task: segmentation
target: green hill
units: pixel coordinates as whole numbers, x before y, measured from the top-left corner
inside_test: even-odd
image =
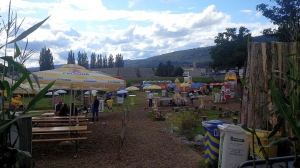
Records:
[[[192,66],[194,61],[195,61],[197,66],[207,66],[211,60],[210,55],[210,48],[212,47],[200,47],[202,48],[197,48],[179,51],[174,52],[160,55],[151,57],[146,59],[134,60],[124,60],[124,67],[142,68],[147,67],[157,67],[160,62],[164,63],[164,65],[167,61],[171,61],[171,64],[175,66]]]

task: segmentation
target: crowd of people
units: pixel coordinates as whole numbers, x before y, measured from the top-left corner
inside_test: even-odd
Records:
[[[78,113],[82,111],[86,111],[88,108],[86,107],[81,108],[83,109],[78,110],[74,103],[71,103],[71,107],[69,108],[67,104],[61,102],[63,101],[59,100],[56,105],[54,115],[59,116],[69,116],[71,111],[71,115],[74,116],[78,116]],[[106,94],[106,96],[105,101],[102,96],[98,94],[93,96],[94,98],[94,99],[91,105],[92,121],[92,122],[97,121],[99,121],[99,112],[100,100],[104,100],[104,102],[107,102],[107,100],[111,100],[112,98],[112,93],[110,92]]]

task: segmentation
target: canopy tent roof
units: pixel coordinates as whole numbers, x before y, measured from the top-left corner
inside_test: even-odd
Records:
[[[19,86],[13,93],[20,94],[27,94],[25,93],[31,94],[35,94],[37,91],[35,89],[31,89],[30,86],[31,85],[23,84],[21,83]],[[4,81],[5,79],[11,86],[16,83],[16,81],[10,78],[6,77],[4,77]],[[2,76],[1,79],[2,81]]]
[[[83,90],[91,90],[91,88],[97,90],[108,90],[118,88],[123,86],[125,81],[110,76],[91,71],[88,70],[81,66],[74,64],[68,64],[61,67],[61,68],[43,71],[36,72],[32,72],[38,77],[39,82],[42,84],[48,84],[53,81],[56,80],[54,84],[55,86],[59,86],[63,88],[56,88],[59,89],[67,89],[63,87],[68,87],[73,90],[77,88]],[[33,76],[30,77],[33,79]]]

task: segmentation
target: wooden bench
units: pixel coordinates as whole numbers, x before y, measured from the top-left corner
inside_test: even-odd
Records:
[[[32,119],[32,122],[34,127],[39,126],[49,127],[50,126],[67,126],[71,124],[72,125],[76,125],[78,121],[79,126],[80,125],[87,125],[89,120],[90,119],[83,118],[73,119],[73,117],[70,121],[70,119],[62,119],[56,118],[58,119],[53,118],[47,117],[48,118],[44,118],[36,119],[38,118]]]
[[[32,133],[32,135],[51,135],[66,134],[73,134],[70,132],[41,132],[39,133]],[[79,131],[76,133],[81,134],[92,133],[92,131]]]
[[[32,142],[45,142],[60,141],[71,141],[84,140],[88,138],[86,137],[76,137],[74,138],[55,138],[41,139],[33,139]]]

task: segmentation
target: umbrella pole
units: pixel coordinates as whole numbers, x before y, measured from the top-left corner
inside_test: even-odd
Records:
[[[71,85],[70,98],[69,96],[70,100],[70,104],[69,108],[70,106],[69,111],[69,125],[71,125],[71,115],[72,117],[71,108],[72,97],[72,93],[73,89],[72,91],[72,85]]]

